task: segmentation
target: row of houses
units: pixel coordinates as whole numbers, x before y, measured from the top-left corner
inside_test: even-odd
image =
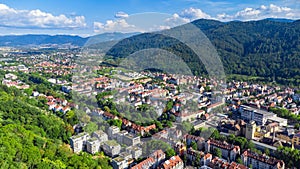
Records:
[[[186,157],[191,161],[199,160],[200,161],[196,161],[203,167],[200,168],[211,169],[219,168],[224,169],[248,169],[249,166],[252,166],[253,169],[260,169],[264,168],[268,169],[272,168],[273,169],[284,169],[285,165],[283,161],[264,155],[260,155],[256,153],[252,152],[248,150],[241,154],[241,157],[243,164],[238,164],[234,161],[229,161],[225,159],[217,157],[213,158],[212,154],[208,153],[206,153],[190,148],[184,153],[186,153]]]
[[[136,134],[139,134],[144,135],[144,134],[149,132],[154,129],[156,129],[156,125],[154,124],[148,126],[144,126],[138,125],[131,121],[127,119],[116,116],[108,112],[104,112],[102,115],[104,119],[118,119],[122,120],[122,128],[128,131],[129,132]]]
[[[17,76],[11,73],[7,73],[9,74],[5,74],[3,81],[2,79],[2,84],[7,86],[10,87],[15,87],[19,89],[28,89],[30,86],[19,80],[17,80],[18,78]]]
[[[58,98],[54,98],[53,96],[46,96],[48,108],[50,110],[52,110],[56,112],[60,111],[61,112],[65,114],[66,113],[71,110],[71,106],[69,105],[67,100]]]
[[[196,159],[197,156],[201,158],[200,161],[202,165],[206,165],[212,168],[217,165],[224,166],[223,168],[228,168],[232,165],[236,166],[235,162],[240,155],[242,160],[245,166],[249,166],[251,165],[253,169],[268,168],[284,169],[285,165],[283,161],[275,158],[264,155],[258,154],[249,150],[247,150],[241,153],[240,147],[235,145],[229,144],[225,142],[220,141],[211,139],[205,140],[204,138],[191,135],[185,135],[184,137],[187,145],[191,145],[192,141],[193,142],[197,143],[199,150],[203,150],[204,149],[206,153],[213,153],[215,149],[220,149],[222,153],[222,157],[224,160],[217,159],[213,160],[211,156],[204,153],[204,152],[196,150],[189,148],[186,152],[187,156],[191,161]],[[240,166],[241,169],[245,167]],[[225,159],[226,163],[223,162]]]
[[[235,161],[237,157],[240,153],[240,148],[241,147],[230,144],[229,144],[226,142],[222,142],[217,140],[211,139],[206,140],[202,137],[186,134],[185,136],[184,134],[184,139],[188,147],[189,146],[190,146],[192,142],[196,143],[198,148],[198,150],[205,150],[205,152],[210,153],[214,152],[214,149],[218,148],[219,149],[220,149],[222,153],[222,157],[229,160],[230,161]]]
[[[162,169],[182,169],[184,168],[184,164],[182,159],[177,155],[178,156],[172,156],[171,158],[167,159],[165,153],[161,150],[157,150],[148,157],[148,158],[130,168],[133,169],[146,169],[144,168],[151,169],[157,169],[155,168]]]

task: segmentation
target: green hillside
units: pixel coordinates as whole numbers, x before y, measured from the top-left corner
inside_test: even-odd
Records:
[[[225,23],[217,21],[200,19],[193,22],[209,39],[216,49],[223,62],[225,71],[227,75],[234,74],[263,77],[267,81],[272,81],[275,79],[278,83],[290,85],[300,85],[300,79],[300,21],[288,22],[281,22],[274,20],[265,20],[244,22],[234,21]],[[159,48],[167,50],[181,57],[187,62],[193,73],[198,74],[206,73],[201,62],[199,64],[199,59],[195,58],[195,53],[186,46],[175,39],[154,33],[145,33],[125,39],[116,44],[112,49],[107,52],[107,55],[117,58],[123,58],[139,50],[150,48]]]

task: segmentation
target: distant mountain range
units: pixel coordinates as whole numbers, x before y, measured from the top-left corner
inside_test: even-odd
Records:
[[[21,46],[34,46],[48,44],[71,44],[76,46],[80,46],[84,45],[87,39],[78,36],[62,35],[53,35],[55,36],[47,35],[9,35],[7,36],[0,36],[0,46],[20,47]]]
[[[33,46],[57,44],[58,45],[68,44],[70,45],[77,46],[81,47],[87,44],[91,45],[92,44],[101,42],[112,41],[121,39],[126,38],[130,36],[138,34],[139,33],[122,33],[116,32],[114,33],[105,33],[89,37],[84,38],[79,36],[63,35],[35,35],[31,34],[27,35],[14,35],[0,36],[0,46],[19,47]]]
[[[294,22],[295,20],[288,19],[284,18],[268,18],[265,20],[268,20],[278,22]]]

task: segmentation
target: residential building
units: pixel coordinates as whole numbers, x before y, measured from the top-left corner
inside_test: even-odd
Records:
[[[244,165],[248,166],[252,165],[252,168],[255,169],[260,169],[264,168],[269,169],[284,169],[285,167],[285,163],[281,160],[275,159],[275,158],[264,155],[262,155],[252,152],[248,150],[246,150],[241,156],[241,158],[243,162]]]
[[[287,119],[275,116],[276,117],[269,118],[268,121],[275,122],[279,124],[279,126],[287,126],[288,122],[288,120]]]
[[[115,126],[111,126],[108,128],[108,132],[106,133],[108,133],[108,137],[111,139],[116,139],[116,134],[120,132],[120,131],[119,127]]]
[[[267,121],[268,118],[276,116],[275,115],[275,114],[262,110],[253,108],[248,106],[242,105],[240,107],[241,119],[248,121],[254,120],[258,125],[264,125]]]
[[[104,132],[102,130],[98,130],[92,133],[92,137],[94,137],[98,139],[100,143],[100,144],[108,140],[108,135]]]
[[[116,135],[116,139],[118,143],[123,144],[124,144],[123,140],[125,135],[129,134],[128,133],[128,131],[124,130],[121,131],[115,134]]]
[[[7,74],[5,74],[5,79],[7,79],[16,80],[18,77],[16,75],[9,73]]]
[[[190,113],[192,112],[183,112],[183,111],[179,113],[175,114],[177,115],[176,120],[177,122],[190,121],[197,119],[200,119],[203,114],[204,116],[205,112],[206,111],[200,110],[198,111]]]
[[[93,138],[89,138],[86,143],[87,149],[86,147],[86,151],[92,154],[94,154],[98,152],[99,152],[100,146],[100,141],[95,137],[91,137]]]
[[[71,148],[72,148],[74,153],[77,153],[84,150],[86,145],[86,141],[90,138],[89,134],[85,132],[81,133],[77,135],[73,136],[70,138],[70,142]]]
[[[128,161],[124,158],[120,156],[119,157],[113,158],[111,164],[113,168],[114,169],[124,169],[128,168]]]
[[[210,112],[214,109],[218,107],[222,107],[220,106],[224,105],[224,101],[222,98],[222,101],[218,102],[215,103],[208,106],[207,107],[207,112]]]
[[[119,154],[121,150],[121,148],[120,144],[119,144],[114,140],[108,140],[110,141],[105,141],[102,146],[102,148],[105,154],[111,157],[113,157]]]
[[[166,130],[168,134],[168,139],[177,140],[183,139],[182,138],[182,131],[177,129],[176,127],[171,127],[173,128],[167,128]]]
[[[192,142],[195,142],[197,144],[198,150],[200,150],[204,149],[205,145],[205,139],[202,137],[200,137],[192,135],[187,134],[183,136],[185,137],[184,138],[186,142],[187,146],[190,146]]]
[[[139,163],[132,167],[130,168],[133,169],[148,169],[152,168],[153,164],[155,164],[155,160],[151,157],[148,157],[148,158]]]
[[[132,134],[126,134],[128,135],[124,135],[123,138],[123,143],[129,146],[133,146],[139,144],[140,142],[140,136],[136,136]]]
[[[240,148],[241,147],[237,146],[216,140],[210,139],[205,143],[205,151],[209,153],[213,153],[214,149],[218,148],[220,149],[222,153],[222,157],[231,161],[235,161],[238,154],[239,156],[240,152]]]
[[[121,152],[123,153],[120,153],[118,157],[112,159],[112,160],[111,164],[114,169],[125,169],[129,167],[130,163],[132,163],[133,162],[132,155],[126,152]]]
[[[210,161],[208,165],[207,165],[209,169],[247,169],[249,168],[241,164],[237,164],[236,162],[232,162],[230,163],[223,159],[221,159],[217,157],[216,157]]]
[[[281,132],[283,133],[278,133],[276,136],[276,137],[289,143],[295,145],[300,145],[300,132],[296,134],[289,134],[285,132]]]
[[[175,147],[173,147],[176,153],[177,154],[181,156],[183,156],[186,151],[186,145],[182,142],[178,142],[173,146]]]
[[[195,161],[199,156],[200,160],[200,165],[208,165],[208,164],[212,159],[212,154],[208,153],[205,154],[205,153],[201,151],[195,150],[194,149],[190,147],[185,153],[186,153],[187,159],[191,160],[189,161]]]
[[[182,169],[184,168],[184,164],[182,160],[179,156],[175,156],[171,157],[168,161],[167,159],[161,166],[162,169]]]
[[[227,134],[232,134],[236,136],[245,135],[246,123],[242,120],[229,120],[225,119],[221,121],[218,126],[218,130],[222,132],[229,133]]]
[[[119,156],[124,158],[126,160],[131,160],[132,158],[132,154],[125,151],[124,151],[120,153],[119,152]]]
[[[137,159],[142,155],[142,148],[138,146],[131,146],[126,148],[126,152],[130,153],[132,156],[132,158]]]
[[[157,150],[152,153],[149,157],[152,157],[155,161],[155,162],[152,167],[155,168],[156,168],[165,160],[166,156],[166,154],[160,149],[161,150]]]

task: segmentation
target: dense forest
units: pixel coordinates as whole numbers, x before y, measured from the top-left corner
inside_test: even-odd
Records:
[[[103,154],[95,157],[87,153],[75,154],[73,153],[68,144],[69,142],[69,138],[74,132],[72,125],[68,121],[74,117],[74,114],[67,113],[65,117],[60,118],[55,115],[40,108],[38,101],[30,98],[18,89],[13,87],[9,88],[0,84],[0,150],[0,164],[1,168],[40,168],[44,169],[63,168],[109,168],[109,160]]]
[[[211,20],[199,19],[191,23],[197,26],[204,33],[215,47],[223,63],[226,74],[230,75],[234,74],[245,75],[253,77],[261,77],[265,80],[270,82],[274,80],[280,84],[289,85],[299,85],[300,83],[300,34],[300,21],[288,22],[283,22],[265,19],[266,20],[243,22],[238,21],[226,22],[222,22]],[[107,52],[107,56],[113,56],[113,58],[123,58],[137,51],[150,48],[159,48],[169,51],[182,58],[188,65],[194,74],[200,74],[205,73],[202,63],[199,63],[198,57],[195,57],[195,53],[184,44],[177,40],[171,37],[167,37],[158,33],[145,33],[122,40]],[[167,32],[173,30],[164,30]]]

